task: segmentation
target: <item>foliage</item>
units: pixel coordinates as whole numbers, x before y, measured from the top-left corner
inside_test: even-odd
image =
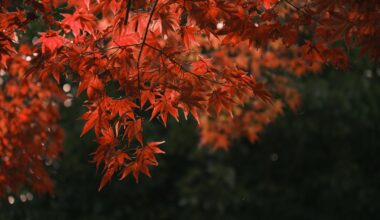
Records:
[[[139,172],[150,176],[148,166],[158,165],[155,154],[163,153],[157,141],[148,142],[143,133],[148,121],[159,120],[166,128],[169,117],[179,120],[182,111],[186,119],[191,114],[200,125],[201,144],[210,145],[214,148],[227,148],[232,139],[245,135],[253,142],[263,127],[282,113],[285,103],[295,110],[299,102],[299,95],[291,85],[289,77],[276,75],[273,71],[279,68],[298,74],[319,70],[321,64],[328,63],[337,68],[347,68],[348,62],[343,47],[357,47],[377,61],[379,57],[379,41],[374,37],[379,35],[380,29],[375,21],[380,17],[378,1],[314,0],[306,4],[301,1],[254,0],[250,1],[233,0],[229,1],[220,0],[194,1],[156,0],[119,1],[113,0],[96,1],[88,0],[74,0],[12,1],[1,1],[0,30],[1,56],[0,67],[8,77],[3,90],[5,104],[10,100],[12,106],[4,110],[2,114],[10,114],[2,124],[13,123],[13,116],[23,108],[30,112],[19,114],[24,123],[21,128],[5,131],[1,144],[1,192],[17,190],[22,184],[31,185],[38,191],[49,189],[51,184],[41,163],[55,158],[60,149],[61,133],[56,127],[57,117],[55,101],[40,100],[45,98],[57,101],[62,100],[62,92],[55,86],[64,83],[77,84],[76,95],[83,94],[87,110],[81,118],[86,121],[81,136],[93,130],[98,146],[93,155],[93,160],[103,172],[99,190],[117,173],[122,179],[131,173],[138,180]],[[27,161],[36,164],[21,178],[13,177],[8,166],[16,167],[25,162],[18,156],[20,149],[13,142],[23,146],[28,142],[28,138],[17,133],[30,134],[29,129],[37,133],[34,137],[40,136],[41,150],[38,143],[32,146]],[[7,97],[13,81],[21,81],[22,76],[28,92],[23,92],[18,102],[19,107],[13,103],[14,96]],[[44,29],[36,35],[30,27],[37,20]],[[30,120],[36,120],[43,117],[39,123],[39,129],[30,128]],[[41,85],[43,94],[33,95],[34,84]],[[51,135],[46,133],[45,128],[58,133]],[[42,185],[36,188],[34,178]],[[227,55],[234,50],[234,56]],[[17,63],[20,57],[26,59]],[[54,149],[52,153],[45,149]],[[253,48],[260,48],[259,53]]]

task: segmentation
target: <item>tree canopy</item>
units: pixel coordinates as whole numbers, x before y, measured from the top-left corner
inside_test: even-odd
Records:
[[[0,67],[2,76],[0,98],[0,193],[18,191],[22,187],[27,186],[38,192],[52,191],[53,185],[45,165],[56,159],[62,150],[63,131],[59,124],[59,104],[69,106],[76,97],[82,97],[86,111],[81,117],[85,122],[80,137],[94,131],[98,146],[93,153],[93,161],[103,174],[99,190],[116,175],[122,180],[130,174],[138,181],[140,172],[150,177],[149,167],[159,165],[155,155],[163,153],[164,140],[150,140],[145,137],[144,129],[151,121],[159,121],[165,128],[169,117],[179,121],[181,112],[186,119],[191,116],[199,124],[200,136],[200,145],[226,149],[232,140],[243,136],[252,142],[256,141],[258,133],[288,107],[296,110],[301,98],[292,81],[292,76],[320,71],[325,64],[342,70],[349,66],[348,54],[355,48],[377,62],[380,55],[380,26],[376,23],[380,18],[380,3],[376,0],[359,1],[353,0],[312,0],[308,1],[272,0],[197,0],[193,1],[155,0],[93,0],[22,0],[13,1],[1,1],[0,28]]]

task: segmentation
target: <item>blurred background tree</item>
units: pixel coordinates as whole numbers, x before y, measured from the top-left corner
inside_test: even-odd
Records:
[[[83,110],[79,101],[74,101],[73,106],[68,108],[62,107],[62,124],[66,133],[65,151],[60,162],[50,164],[53,178],[56,182],[55,195],[33,195],[27,192],[17,195],[13,195],[0,202],[0,219],[95,219],[124,219],[130,217],[134,219],[342,219],[380,219],[380,174],[378,170],[380,163],[377,157],[380,153],[378,137],[380,133],[380,69],[364,61],[356,61],[345,74],[326,67],[322,74],[305,76],[295,79],[303,97],[301,107],[295,112],[287,112],[264,130],[257,143],[252,145],[245,139],[236,141],[228,152],[221,150],[213,152],[209,149],[197,148],[199,140],[195,129],[196,123],[190,120],[179,124],[171,120],[168,129],[152,125],[146,133],[151,139],[167,139],[166,155],[159,158],[160,163],[159,172],[152,170],[152,181],[144,176],[138,185],[130,176],[127,181],[113,181],[99,193],[97,189],[101,176],[95,173],[93,164],[87,162],[92,158],[88,153],[93,151],[96,146],[90,135],[82,139],[78,138],[81,131],[78,121],[71,119],[80,117]]]

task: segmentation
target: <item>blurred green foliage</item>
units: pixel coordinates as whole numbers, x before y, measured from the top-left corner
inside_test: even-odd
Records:
[[[151,126],[144,132],[154,140],[167,140],[163,148],[167,153],[159,158],[160,166],[152,170],[152,179],[142,177],[140,183],[136,184],[132,178],[122,181],[114,180],[99,193],[97,190],[101,175],[97,173],[89,155],[96,147],[91,134],[79,139],[82,122],[76,120],[83,110],[78,100],[70,109],[63,108],[62,124],[66,131],[65,151],[60,162],[51,164],[52,175],[56,182],[55,195],[34,195],[34,200],[22,203],[16,194],[16,202],[11,206],[6,199],[0,202],[0,219],[60,220],[67,219],[113,219],[258,219],[380,219],[380,146],[379,142],[380,128],[380,69],[364,69],[370,64],[358,62],[344,73],[326,69],[323,74],[306,76],[296,80],[303,95],[303,104],[297,112],[287,112],[263,132],[258,143],[252,145],[243,139],[235,142],[229,152],[221,151],[212,152],[208,149],[197,147],[198,139],[194,121],[170,122],[168,129],[163,129],[157,123]]]

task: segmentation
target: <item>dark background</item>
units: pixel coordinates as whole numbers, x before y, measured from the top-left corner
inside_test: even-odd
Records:
[[[136,184],[132,177],[122,181],[115,179],[100,192],[97,191],[101,175],[90,161],[90,154],[96,147],[91,134],[79,139],[83,121],[76,120],[83,111],[80,100],[76,100],[71,108],[62,108],[62,124],[66,131],[65,151],[60,161],[49,166],[56,184],[55,195],[35,195],[31,201],[23,202],[15,195],[15,203],[10,205],[6,199],[0,201],[0,219],[28,219],[33,220],[56,219],[199,219],[380,219],[380,148],[379,140],[380,132],[380,69],[375,67],[364,61],[356,61],[344,72],[332,70],[328,67],[320,74],[294,78],[303,96],[302,105],[297,112],[288,111],[276,121],[267,127],[256,144],[249,144],[244,138],[235,142],[229,151],[215,151],[198,147],[198,138],[194,121],[169,122],[168,130],[154,124],[145,132],[151,139],[167,141],[163,148],[167,153],[158,158],[160,166],[152,169],[152,178],[142,177],[140,183]]]

